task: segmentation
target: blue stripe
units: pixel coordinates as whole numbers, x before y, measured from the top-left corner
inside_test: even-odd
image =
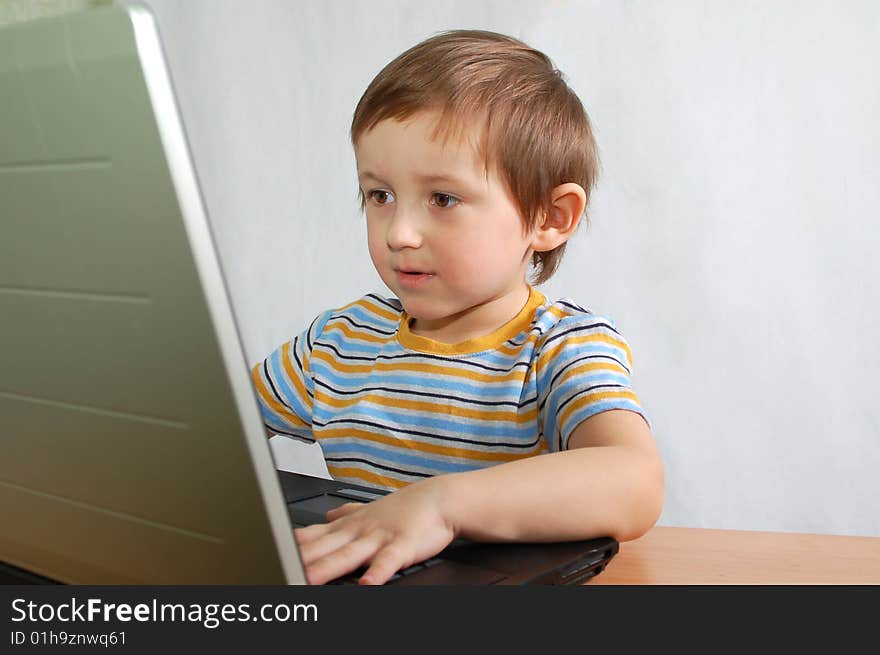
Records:
[[[511,369],[514,364],[521,362],[531,362],[533,358],[534,348],[534,344],[530,347],[520,346],[521,350],[511,355],[503,354],[495,350],[481,352],[479,361],[484,364]]]
[[[282,396],[287,404],[291,406],[300,417],[310,417],[310,411],[304,403],[306,399],[302,399],[296,391],[286,381],[286,373],[281,362],[281,348],[275,350],[270,357],[271,371],[275,387]],[[292,362],[295,374],[299,376],[299,373],[296,362]],[[301,377],[299,380],[305,384]]]
[[[629,377],[618,374],[612,374],[606,371],[595,371],[590,373],[574,377],[551,390],[543,405],[541,412],[546,417],[544,422],[552,420],[548,425],[555,425],[555,418],[558,406],[569,398],[579,395],[587,395],[586,389],[601,384],[623,384],[625,388],[618,391],[631,390]],[[598,390],[589,394],[598,393],[611,390]]]
[[[625,353],[619,348],[593,343],[572,345],[565,349],[565,358],[558,356],[549,363],[538,377],[538,382],[539,388],[545,388],[552,377],[560,368],[573,359],[590,355],[610,355],[627,369],[627,361]],[[607,371],[609,375],[614,374],[610,371]]]
[[[641,408],[630,400],[620,398],[604,400],[590,404],[573,412],[566,424],[557,429],[557,413],[555,409],[545,414],[544,433],[554,435],[551,445],[554,451],[558,445],[557,435],[561,432],[565,435],[565,430],[572,430],[582,421],[597,413],[614,409],[633,409],[641,413]]]
[[[378,315],[360,306],[357,306],[349,308],[343,312],[338,312],[334,314],[334,320],[340,316],[345,316],[357,322],[371,326],[386,332],[395,330],[399,322],[399,319],[393,321]],[[344,321],[340,323],[352,327],[352,326]],[[388,309],[389,312],[393,310]]]
[[[386,450],[375,446],[369,443],[358,440],[347,441],[340,444],[337,439],[319,441],[326,457],[343,457],[347,455],[355,454],[367,456],[389,465],[408,466],[446,473],[480,469],[486,467],[484,462],[475,463],[471,460],[461,459],[451,461],[415,455],[410,451],[402,451],[398,449]],[[382,475],[389,475],[389,472],[382,471]]]
[[[565,425],[561,426],[561,434],[570,437],[570,433],[583,421],[601,412],[618,409],[634,411],[645,417],[645,415],[641,407],[633,401],[626,399],[612,399],[588,405],[572,413]],[[554,449],[558,442],[554,441]]]
[[[334,419],[355,419],[359,418],[380,420],[386,423],[390,422],[403,428],[420,428],[436,430],[457,436],[490,437],[504,437],[506,441],[516,440],[533,441],[537,428],[536,422],[529,422],[519,427],[504,423],[485,421],[477,423],[475,419],[466,419],[456,420],[449,418],[444,418],[440,415],[421,414],[404,414],[395,412],[387,407],[363,403],[345,409],[341,411],[316,401],[313,418],[322,424]]]
[[[319,315],[318,319],[314,323],[314,337],[317,338],[322,332],[333,313],[333,310],[328,310]],[[303,332],[300,340],[304,340],[308,330],[308,329]]]
[[[304,433],[308,433],[311,438],[311,428],[296,425],[292,425],[283,421],[279,421],[280,416],[262,403],[260,403],[260,409],[262,418],[264,423],[275,429],[287,432],[300,431]]]
[[[322,344],[331,344],[337,348],[340,352],[346,355],[365,356],[374,357],[386,349],[386,344],[377,344],[372,342],[362,341],[353,341],[337,329],[331,329],[322,334],[320,340]],[[382,335],[374,335],[380,337]]]
[[[576,375],[562,382],[557,381],[554,387],[550,391],[545,405],[561,403],[567,398],[590,387],[602,384],[619,384],[629,388],[631,384],[630,378],[625,375],[608,371],[601,370],[597,371],[591,371]],[[567,374],[563,373],[561,378]]]
[[[367,386],[386,386],[403,385],[415,387],[423,391],[445,392],[454,395],[468,394],[482,399],[489,398],[505,398],[517,403],[524,387],[517,381],[470,383],[459,378],[454,380],[442,375],[427,376],[423,373],[402,371],[397,374],[383,373],[379,376],[374,376],[369,373],[352,377],[345,373],[336,373],[325,361],[315,360],[312,364],[312,369],[320,380],[340,391],[355,391]],[[526,383],[526,388],[535,388],[534,380]],[[432,399],[424,399],[430,403]]]

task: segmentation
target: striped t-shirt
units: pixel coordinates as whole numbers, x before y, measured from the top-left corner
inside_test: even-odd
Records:
[[[272,432],[320,444],[331,476],[335,479],[394,489],[433,475],[477,469],[553,451],[564,450],[574,428],[587,417],[613,408],[636,411],[648,420],[631,386],[632,364],[631,350],[611,319],[594,314],[565,298],[550,304],[541,292],[530,286],[530,298],[519,314],[492,334],[456,344],[445,344],[410,332],[410,319],[398,299],[369,294],[346,306],[321,313],[305,331],[277,349],[252,371],[265,425]]]

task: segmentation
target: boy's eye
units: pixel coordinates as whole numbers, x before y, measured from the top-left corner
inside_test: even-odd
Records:
[[[373,190],[368,193],[368,197],[372,200],[374,200],[378,205],[382,206],[388,204],[393,199],[393,195],[389,192],[381,190]]]
[[[433,203],[442,208],[450,208],[454,206],[461,201],[456,198],[447,194],[441,193],[435,193],[432,197],[438,201]]]

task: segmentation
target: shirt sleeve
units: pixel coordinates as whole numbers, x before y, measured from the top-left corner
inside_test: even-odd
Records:
[[[538,358],[538,382],[539,420],[550,452],[566,450],[570,436],[579,423],[596,414],[613,409],[629,410],[641,414],[650,427],[651,423],[632,387],[633,364],[631,350],[625,338],[616,330],[614,322],[610,318],[591,314],[580,314],[562,319],[549,331],[543,340]]]
[[[264,425],[269,431],[311,443],[315,441],[311,428],[314,393],[314,380],[311,373],[310,362],[313,346],[330,317],[332,310],[328,310],[315,318],[308,328],[291,340],[283,344],[252,369],[252,379],[258,400]]]

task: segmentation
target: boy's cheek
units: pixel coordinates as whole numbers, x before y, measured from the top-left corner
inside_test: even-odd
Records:
[[[373,264],[377,271],[381,274],[392,269],[388,266],[386,249],[371,239],[368,243],[370,257]]]

